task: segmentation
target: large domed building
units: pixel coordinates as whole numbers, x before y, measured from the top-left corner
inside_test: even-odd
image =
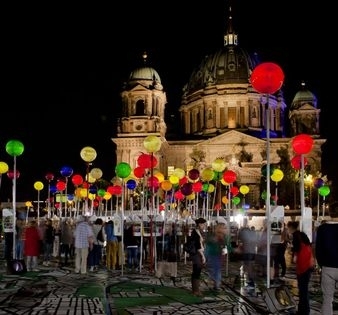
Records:
[[[262,168],[267,162],[267,138],[269,142],[269,158],[271,164],[283,168],[280,164],[287,157],[289,161],[295,154],[291,146],[293,136],[302,133],[310,134],[314,140],[313,148],[307,156],[308,168],[314,176],[321,171],[321,147],[326,140],[320,138],[319,117],[320,111],[317,107],[317,99],[303,84],[290,105],[285,103],[282,89],[269,96],[258,93],[249,81],[253,70],[260,62],[258,54],[250,54],[239,45],[238,35],[233,29],[231,10],[224,36],[224,46],[214,53],[207,56],[193,70],[189,79],[182,89],[181,103],[178,112],[178,117],[174,121],[174,129],[166,114],[167,99],[165,89],[161,82],[160,74],[147,64],[147,54],[143,56],[143,65],[132,71],[121,92],[122,114],[118,119],[116,136],[112,139],[116,146],[117,163],[126,161],[133,168],[137,166],[137,159],[144,150],[144,139],[151,134],[160,137],[162,143],[160,151],[154,153],[158,161],[157,167],[167,179],[177,167],[187,172],[192,169],[202,170],[211,166],[217,158],[225,161],[226,169],[235,171],[237,175],[236,182],[237,186],[246,185],[250,188],[245,200],[252,208],[262,204]],[[267,124],[266,117],[270,117],[269,122],[269,138],[266,130]],[[291,128],[285,127],[288,122]],[[287,194],[288,186],[283,193]],[[280,200],[284,205],[285,200]]]

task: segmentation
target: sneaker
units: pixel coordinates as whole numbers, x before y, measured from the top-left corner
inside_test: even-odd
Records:
[[[95,271],[94,270],[94,266],[91,266],[89,270],[91,272]]]

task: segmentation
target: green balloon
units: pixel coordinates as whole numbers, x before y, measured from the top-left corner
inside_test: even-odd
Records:
[[[24,149],[24,145],[20,141],[16,140],[11,140],[7,142],[6,147],[6,151],[9,155],[14,156],[19,156],[23,153]]]
[[[324,185],[320,187],[318,191],[320,195],[324,197],[328,195],[329,195],[330,191],[330,188],[326,185]]]
[[[129,176],[131,173],[131,168],[129,164],[125,162],[120,162],[116,167],[115,172],[116,170],[116,175],[121,178],[125,178]]]
[[[238,205],[240,202],[241,201],[240,197],[236,196],[232,198],[232,202],[236,205]]]

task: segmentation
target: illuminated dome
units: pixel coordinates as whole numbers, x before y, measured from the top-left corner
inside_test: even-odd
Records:
[[[301,108],[304,104],[308,104],[313,106],[313,107],[317,108],[317,97],[310,91],[305,87],[305,83],[303,81],[301,90],[296,93],[291,104],[290,110],[295,110]]]

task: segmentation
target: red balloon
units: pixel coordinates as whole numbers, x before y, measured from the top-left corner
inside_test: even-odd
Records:
[[[232,186],[234,187],[231,187],[230,191],[232,195],[233,196],[237,196],[239,192],[239,188],[236,186]]]
[[[294,156],[291,160],[291,165],[294,169],[299,170],[301,169],[301,155],[298,155]],[[305,156],[304,158],[304,168],[308,163],[308,162]]]
[[[203,186],[202,182],[195,182],[194,184],[193,182],[192,188],[193,192],[201,192],[203,187]]]
[[[139,166],[145,168],[145,169],[149,168],[153,168],[157,165],[157,161],[156,157],[152,154],[146,154],[142,153],[138,158],[138,160],[137,161]]]
[[[122,186],[116,185],[114,185],[112,191],[112,195],[121,195],[122,193]]]
[[[180,186],[183,185],[188,182],[188,177],[185,176],[180,179],[179,180],[179,184]]]
[[[237,176],[235,172],[230,170],[228,170],[223,173],[223,178],[226,183],[230,184],[236,181]]]
[[[184,199],[184,197],[183,193],[179,190],[174,193],[174,197],[178,200],[180,200]]]
[[[300,134],[296,136],[295,136],[292,141],[292,146],[295,153],[300,155],[301,154],[306,154],[310,152],[312,148],[314,140],[313,139],[310,135],[304,134]]]
[[[54,174],[52,173],[47,173],[45,177],[48,181],[50,181],[54,179]]]
[[[83,182],[83,177],[80,175],[78,174],[76,174],[72,176],[72,180],[71,178],[73,184],[77,186],[82,184]]]
[[[255,90],[256,90],[260,93],[267,94],[273,94],[278,91],[281,87],[283,83],[284,79],[284,74],[281,68],[277,64],[270,62],[266,62],[260,64],[254,68],[251,77],[251,83]]]
[[[137,167],[133,170],[134,174],[137,178],[141,178],[144,177],[145,173],[145,168],[144,168],[140,166],[138,167]]]
[[[150,176],[148,179],[148,187],[154,188],[158,188],[159,186],[159,179],[155,176]]]
[[[15,173],[14,171],[15,170],[8,170],[7,175],[9,179],[14,179],[15,176],[17,180],[20,176],[20,173],[17,169]]]
[[[63,191],[66,187],[66,183],[62,181],[58,181],[56,185],[57,190],[59,191]]]

